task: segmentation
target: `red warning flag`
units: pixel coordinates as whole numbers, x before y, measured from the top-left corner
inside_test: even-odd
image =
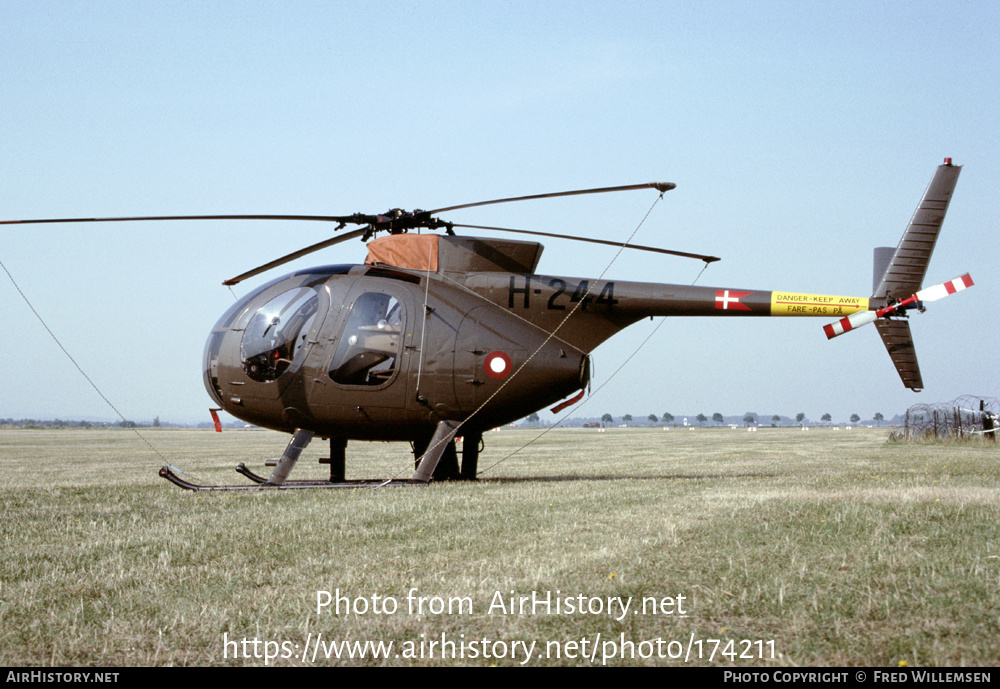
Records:
[[[550,410],[553,414],[557,413],[577,402],[583,398],[585,390],[581,390],[576,396],[557,405]]]

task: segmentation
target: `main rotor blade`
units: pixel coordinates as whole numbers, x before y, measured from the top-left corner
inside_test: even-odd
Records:
[[[650,183],[579,190],[542,194],[505,198],[471,203],[446,207],[428,211],[431,215],[447,211],[503,203],[520,201],[578,195],[614,192],[653,188],[663,193],[676,187],[675,183],[651,182]]]
[[[588,238],[576,236],[498,227],[460,224],[455,223],[452,227],[459,227],[463,228],[491,230],[564,239],[646,251],[697,259],[701,260],[708,264],[722,259],[718,257],[710,256],[633,244]]]
[[[244,280],[314,252],[363,235],[370,229],[366,227],[354,230],[338,236],[315,244],[287,255],[234,277],[224,281],[222,285],[231,286]]]
[[[21,224],[87,223],[94,222],[162,221],[195,220],[299,220],[349,223],[355,220],[355,216],[326,216],[304,215],[268,215],[255,214],[251,215],[202,215],[158,216],[114,217],[41,219],[15,220],[0,220],[0,225]]]

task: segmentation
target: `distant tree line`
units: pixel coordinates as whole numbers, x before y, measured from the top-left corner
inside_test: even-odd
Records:
[[[771,427],[796,425],[801,426],[807,425],[806,413],[800,412],[793,417],[783,417],[774,413],[767,422],[763,419],[768,418],[753,412],[748,412],[741,417],[731,415],[729,425],[752,426],[769,422]],[[600,425],[611,426],[616,424],[616,418],[620,420],[619,425],[630,426],[637,418],[639,424],[652,425],[662,424],[667,425],[680,425],[677,417],[668,412],[660,416],[649,414],[645,419],[628,414],[616,417],[609,413],[604,413],[600,420]],[[704,413],[686,417],[680,422],[686,425],[696,425],[687,421],[690,417],[698,426],[705,426],[709,419]],[[711,420],[717,427],[728,423],[722,413],[716,412],[711,415]],[[877,412],[871,418],[878,426],[883,424],[885,417],[881,412]],[[833,421],[832,414],[826,413],[819,418],[822,424],[831,425]],[[576,425],[589,421],[589,419],[570,419],[562,423],[567,426]],[[856,413],[849,417],[850,423],[857,424],[862,421],[862,417]]]
[[[44,420],[44,419],[23,418],[19,419],[9,418],[0,419],[0,426],[4,426],[22,428],[80,428],[103,427],[111,424],[81,420],[77,421],[73,420],[53,419]]]
[[[80,428],[84,429],[97,428],[149,428],[172,427],[188,427],[184,424],[162,423],[158,417],[154,418],[152,422],[136,422],[129,420],[123,420],[115,422],[90,421],[86,420],[44,419],[24,418],[16,419],[12,418],[0,418],[0,427],[23,428]],[[212,424],[202,424],[208,426]]]

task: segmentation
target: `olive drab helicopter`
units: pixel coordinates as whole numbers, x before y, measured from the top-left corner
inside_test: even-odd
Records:
[[[873,295],[869,298],[542,275],[535,273],[543,247],[539,242],[455,235],[454,228],[489,229],[578,240],[713,261],[716,257],[642,246],[531,231],[458,224],[440,219],[437,214],[473,207],[531,199],[642,189],[668,192],[675,184],[654,183],[507,198],[435,209],[340,216],[234,215],[3,221],[28,223],[208,219],[308,220],[360,226],[223,282],[232,285],[323,248],[357,238],[367,243],[368,255],[363,264],[328,265],[296,271],[257,287],[227,310],[211,330],[204,352],[203,373],[217,427],[219,409],[251,424],[291,434],[287,448],[267,479],[241,464],[238,470],[252,483],[226,486],[191,483],[164,466],[159,475],[191,490],[332,487],[361,484],[346,479],[345,459],[348,440],[410,441],[414,446],[415,472],[411,478],[393,483],[424,484],[436,479],[475,479],[483,431],[510,423],[563,400],[562,407],[581,398],[591,376],[590,352],[618,331],[644,318],[659,316],[805,316],[835,319],[824,331],[831,338],[874,321],[906,388],[923,387],[907,319],[910,310],[974,284],[968,275],[921,290],[928,263],[961,169],[948,159],[938,167],[897,248],[876,249]],[[287,479],[302,450],[316,436],[330,441],[330,480]],[[460,465],[455,436],[464,437]],[[419,234],[410,230],[444,230]]]

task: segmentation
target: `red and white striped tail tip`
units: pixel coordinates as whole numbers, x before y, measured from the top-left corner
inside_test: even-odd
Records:
[[[829,340],[837,336],[866,324],[874,321],[877,317],[876,313],[871,311],[861,311],[850,315],[835,322],[824,326],[824,330]]]
[[[934,301],[963,290],[974,285],[970,275],[968,273],[962,276],[941,284],[933,286],[917,292],[915,296],[921,301]]]

